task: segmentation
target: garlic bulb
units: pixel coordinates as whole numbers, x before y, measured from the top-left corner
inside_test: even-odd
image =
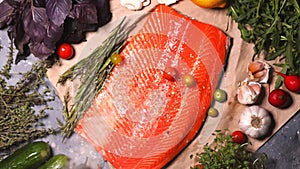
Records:
[[[267,83],[269,79],[269,73],[271,66],[265,62],[258,60],[251,62],[248,65],[248,73],[250,80],[255,81],[262,83]]]
[[[242,113],[240,117],[239,124],[240,129],[246,134],[253,138],[261,138],[263,137],[269,132],[271,124],[272,124],[272,119],[269,113],[263,108],[259,106],[255,105],[255,106],[246,107],[244,111]]]
[[[158,0],[156,1],[160,4],[170,5],[173,4],[177,2],[177,0]]]
[[[121,5],[129,9],[130,10],[139,10],[143,8],[144,6],[148,6],[150,4],[151,0],[120,0]]]
[[[254,104],[257,100],[260,94],[261,90],[261,84],[257,82],[250,81],[247,79],[245,80],[239,84],[239,86],[237,90],[237,98],[239,102],[239,103],[244,104]]]

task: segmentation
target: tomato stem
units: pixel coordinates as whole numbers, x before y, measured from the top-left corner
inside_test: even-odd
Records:
[[[273,71],[284,78],[286,78],[286,75],[280,72],[276,71]]]

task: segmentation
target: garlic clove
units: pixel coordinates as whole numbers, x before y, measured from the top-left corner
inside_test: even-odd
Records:
[[[250,62],[248,65],[248,71],[254,74],[260,71],[264,70],[264,66],[263,63],[262,63],[259,61],[253,61],[255,62]]]
[[[120,0],[120,4],[130,10],[139,10],[143,8],[144,4],[143,4],[145,0]]]
[[[269,74],[271,66],[267,63],[259,60],[255,60],[257,61],[250,62],[248,65],[247,71],[249,76],[250,80],[259,82],[260,83],[267,83],[269,79]]]
[[[177,0],[158,0],[156,1],[160,4],[170,5],[173,4],[177,2]]]
[[[149,6],[151,2],[151,0],[140,0],[143,4],[144,8],[146,6]]]
[[[237,98],[239,102],[239,103],[247,105],[249,104],[253,104],[257,101],[259,94],[260,96],[261,90],[261,84],[257,82],[248,81],[248,79],[247,79],[241,83],[240,84],[237,90]]]
[[[252,90],[253,88],[253,92],[254,91],[256,95],[259,95],[261,91],[261,84],[259,83],[250,81],[248,84],[248,85]]]

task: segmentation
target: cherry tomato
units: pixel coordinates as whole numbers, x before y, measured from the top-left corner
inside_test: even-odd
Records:
[[[195,169],[203,169],[203,168],[202,164],[196,164],[194,168]]]
[[[183,83],[188,87],[191,87],[195,85],[195,80],[193,76],[189,74],[185,74],[182,78]]]
[[[121,57],[122,56],[116,53],[113,53],[110,58],[113,64],[116,65],[122,62],[123,60],[123,58]]]
[[[287,89],[293,92],[299,93],[300,91],[300,76],[294,75],[286,75],[280,72],[274,71],[278,74],[284,78],[284,83]]]
[[[247,138],[246,139],[246,135],[241,131],[237,130],[233,132],[232,135],[232,140],[236,143],[241,144],[245,143]]]
[[[71,44],[67,43],[63,43],[59,45],[57,49],[57,53],[60,58],[65,59],[70,59],[72,58],[74,54],[74,50]]]
[[[208,111],[208,116],[213,117],[217,117],[218,115],[218,110],[216,108],[212,107],[210,107]]]
[[[281,108],[286,107],[288,103],[289,98],[289,94],[285,91],[281,89],[274,89],[269,95],[268,100],[270,104],[276,107]]]
[[[225,91],[221,89],[216,89],[214,93],[214,99],[218,102],[225,102],[227,98],[227,95]]]
[[[175,68],[171,67],[166,67],[164,71],[163,72],[163,77],[168,80],[171,81],[175,81],[177,76],[177,70],[176,72]]]

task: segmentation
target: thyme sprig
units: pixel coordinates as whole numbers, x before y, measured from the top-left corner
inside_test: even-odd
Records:
[[[217,130],[213,134],[215,137],[213,142],[210,146],[209,144],[204,145],[202,153],[197,153],[195,157],[198,163],[202,165],[203,169],[234,169],[266,169],[265,162],[267,157],[266,153],[259,156],[247,150],[246,147],[249,143],[241,144],[236,143],[232,140],[232,136],[226,131]],[[197,165],[189,167],[192,169],[197,169],[202,168]],[[190,157],[193,158],[193,156]]]
[[[65,122],[58,120],[61,130],[65,137],[70,137],[74,131],[77,123],[84,113],[91,105],[97,93],[101,91],[107,78],[112,70],[114,65],[112,63],[110,59],[111,54],[117,52],[117,54],[124,44],[130,33],[135,26],[134,24],[127,26],[124,18],[121,23],[116,26],[111,32],[106,40],[99,46],[88,56],[77,63],[70,68],[64,73],[59,77],[58,83],[65,84],[69,80],[74,81],[75,79],[79,79],[81,83],[77,90],[74,98],[73,105],[69,106],[70,96],[68,92],[64,98],[65,102],[64,114]]]
[[[49,94],[50,90],[45,83],[46,68],[44,66],[42,62],[35,63],[28,72],[20,73],[21,77],[15,85],[11,85],[7,82],[12,76],[10,71],[12,66],[13,61],[14,49],[11,42],[10,51],[7,57],[7,61],[0,71],[0,151],[2,151],[0,157],[2,156],[4,151],[8,150],[12,147],[24,142],[43,137],[53,133],[55,129],[44,127],[43,119],[47,117],[46,110],[51,109],[47,104],[49,101],[53,101],[54,97],[50,96],[44,96]],[[36,112],[35,106],[41,106],[40,112]],[[45,87],[45,89],[41,89],[41,85]]]

